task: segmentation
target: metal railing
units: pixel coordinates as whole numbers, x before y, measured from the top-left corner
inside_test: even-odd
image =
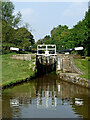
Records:
[[[56,45],[52,45],[51,44],[47,45],[37,45],[37,55],[48,56],[54,55],[52,56],[57,55],[56,52]]]

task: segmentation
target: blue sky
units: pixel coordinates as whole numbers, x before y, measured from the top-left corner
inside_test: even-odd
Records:
[[[50,32],[53,28],[58,26],[59,25],[66,25],[70,28],[74,27],[72,26],[78,23],[76,22],[78,22],[84,18],[85,14],[85,13],[88,9],[88,2],[14,2],[15,8],[15,13],[17,13],[17,11],[20,11],[22,15],[23,22],[25,22],[29,23],[32,28],[32,32],[31,32],[33,35],[36,42],[38,39],[42,39],[45,35],[50,35]]]

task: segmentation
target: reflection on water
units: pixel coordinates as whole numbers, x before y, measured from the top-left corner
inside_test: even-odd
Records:
[[[89,90],[85,88],[84,88],[64,82],[60,80],[58,80],[57,76],[53,75],[45,75],[43,76],[26,83],[10,88],[7,89],[3,91],[2,100],[2,106],[3,118],[84,118],[82,117],[87,118],[88,116],[89,94]]]

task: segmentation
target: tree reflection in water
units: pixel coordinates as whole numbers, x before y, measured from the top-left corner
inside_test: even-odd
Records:
[[[63,81],[58,79],[56,75],[45,75],[43,76],[26,83],[21,84],[11,88],[9,88],[3,91],[2,100],[2,109],[3,115],[2,113],[3,118],[22,118],[24,115],[24,118],[27,113],[26,114],[26,110],[30,111],[32,112],[41,110],[40,111],[39,116],[41,116],[41,112],[43,112],[44,110],[44,114],[45,116],[45,110],[46,110],[53,115],[53,112],[50,111],[56,111],[55,115],[57,115],[54,117],[61,117],[59,116],[66,117],[81,117],[87,118],[88,116],[88,107],[89,101],[88,99],[89,95],[88,96],[89,91],[88,89],[77,86]],[[64,114],[64,116],[62,115],[60,115],[60,110],[61,112],[63,107],[63,114],[66,110],[64,109],[68,109],[73,112],[72,113],[71,116],[70,115],[68,116]],[[30,117],[30,112],[28,116]],[[22,110],[23,112],[23,116],[22,115]],[[49,116],[46,113],[47,117]]]

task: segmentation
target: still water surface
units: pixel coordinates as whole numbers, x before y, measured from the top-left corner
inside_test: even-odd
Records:
[[[2,96],[2,114],[3,118],[87,118],[88,116],[88,112],[89,98],[88,100],[89,94],[89,90],[85,88],[84,88],[74,85],[71,84],[58,79],[56,75],[52,75],[48,74],[50,75],[45,75],[41,77],[35,79],[29,82],[18,85],[14,87],[10,88],[4,90]]]

